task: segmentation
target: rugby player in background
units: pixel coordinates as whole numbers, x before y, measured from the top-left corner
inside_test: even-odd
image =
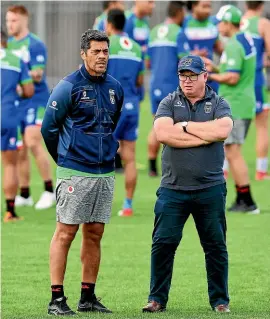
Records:
[[[0,52],[1,66],[1,153],[3,168],[3,189],[6,202],[6,213],[4,217],[4,222],[16,221],[20,219],[15,212],[15,198],[18,188],[17,165],[17,159],[18,155],[16,141],[17,143],[17,130],[19,123],[17,108],[19,107],[19,96],[17,92],[17,85],[21,85],[22,97],[29,98],[34,94],[34,88],[31,77],[29,75],[29,70],[27,66],[23,61],[6,49],[7,45],[7,35],[1,30],[1,47]]]
[[[269,135],[268,120],[270,104],[267,100],[267,92],[266,81],[264,71],[264,52],[269,58],[270,54],[270,21],[262,16],[264,8],[264,1],[246,1],[246,5],[247,9],[243,16],[241,23],[241,31],[248,31],[252,35],[257,52],[255,85],[256,105],[256,121],[255,119],[257,133],[256,140],[256,152],[257,156],[256,165],[256,180],[270,179],[270,175],[267,174],[268,168]]]
[[[46,81],[45,71],[47,60],[47,51],[45,45],[37,36],[30,32],[28,27],[29,21],[29,14],[26,8],[21,5],[14,5],[7,8],[6,19],[7,30],[9,35],[8,44],[8,49],[23,60],[27,64],[35,86],[35,94],[30,98],[21,101],[19,111],[21,132],[23,136],[23,145],[19,151],[18,166],[18,170],[20,190],[20,195],[16,196],[16,206],[32,206],[34,203],[30,193],[30,166],[29,149],[34,157],[40,174],[44,183],[44,191],[35,206],[36,209],[45,209],[54,205],[55,201],[55,195],[53,191],[52,175],[50,166],[49,157],[42,144],[42,140],[38,120],[39,113],[43,113],[49,97],[49,90]]]
[[[163,23],[157,25],[151,30],[148,50],[146,56],[146,66],[151,69],[150,95],[152,111],[152,115],[155,116],[159,104],[166,96],[177,88],[179,82],[177,72],[177,68],[178,62],[181,57],[189,52],[189,46],[188,41],[181,27],[185,15],[184,2],[180,1],[170,1],[167,10],[167,17]],[[149,176],[157,176],[158,174],[156,162],[160,146],[160,144],[157,140],[153,126],[148,137],[148,150],[149,172]]]

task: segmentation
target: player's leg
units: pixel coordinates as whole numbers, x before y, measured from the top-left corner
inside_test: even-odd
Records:
[[[20,193],[21,194],[16,196],[16,206],[20,207],[21,206],[33,206],[34,203],[30,193],[30,162],[29,153],[25,143],[24,138],[21,146],[19,147],[18,152],[18,161],[17,170],[19,181]]]
[[[171,283],[175,253],[182,237],[182,231],[186,221],[189,216],[191,199],[190,195],[184,192],[172,190],[164,188],[160,188],[157,192],[158,197],[154,209],[155,215],[154,228],[152,238],[151,263],[150,293],[148,298],[149,304],[143,308],[143,312],[155,312],[156,304],[157,303],[162,306],[161,311],[166,307]]]
[[[103,235],[104,229],[104,224],[100,223],[87,223],[82,226],[82,237],[83,235],[82,242],[81,252],[82,272],[82,282],[87,283],[95,284],[97,277],[99,269],[101,253],[100,243]]]
[[[19,219],[15,212],[15,197],[17,192],[18,186],[18,180],[16,168],[18,155],[16,141],[17,143],[17,120],[13,121],[9,118],[3,115],[3,112],[1,112],[1,154],[3,169],[3,190],[6,202],[6,213],[4,217],[4,222],[15,221]]]
[[[78,205],[79,213],[75,207],[76,218],[81,218],[80,222],[84,222],[82,228],[82,243],[81,250],[82,276],[81,297],[78,306],[78,312],[90,312],[92,311],[106,313],[112,312],[98,301],[95,295],[95,286],[99,270],[101,251],[101,241],[103,234],[105,224],[109,222],[110,219],[114,188],[115,178],[114,176],[103,176],[105,177],[93,178],[77,178],[77,184],[73,184],[75,189],[73,195],[77,192],[80,193],[75,199],[81,202]],[[80,211],[82,207],[85,207],[84,211]]]
[[[248,168],[241,151],[241,146],[244,142],[250,124],[250,120],[234,120],[234,127],[229,137],[225,142],[225,149],[226,157],[229,163],[231,172],[235,183],[237,195],[235,202],[229,210],[233,212],[243,212],[256,214],[260,212],[252,197],[250,187],[250,183],[248,173]]]
[[[55,195],[53,191],[53,185],[51,171],[50,163],[48,154],[42,144],[42,136],[40,130],[40,126],[36,125],[36,121],[37,111],[35,110],[34,126],[29,120],[28,124],[25,129],[24,138],[26,147],[30,150],[34,157],[40,174],[44,183],[44,191],[35,206],[36,209],[44,209],[52,207],[55,203]]]
[[[3,189],[6,202],[6,214],[4,218],[5,223],[6,222],[16,220],[18,219],[16,214],[15,211],[15,199],[18,188],[18,180],[16,168],[17,161],[18,155],[16,150],[9,150],[7,151],[2,151],[1,153],[3,168]]]
[[[137,181],[136,155],[136,142],[138,135],[139,116],[139,112],[132,112],[126,111],[121,118],[122,124],[121,126],[122,132],[116,131],[116,136],[119,136],[121,152],[122,159],[124,164],[125,182],[125,190],[126,196],[123,205],[122,210],[119,211],[118,215],[124,217],[133,216],[133,210],[132,203]],[[138,110],[138,106],[134,105],[135,104],[133,101],[133,111],[134,109]]]
[[[19,180],[20,194],[16,196],[15,204],[17,207],[24,206],[32,206],[34,203],[30,193],[30,160],[28,150],[25,144],[24,138],[24,134],[27,120],[31,120],[31,114],[27,115],[27,110],[22,110],[19,115],[20,123],[19,141],[17,142],[18,148],[18,155],[17,172]]]
[[[200,239],[201,244],[204,249],[207,274],[208,291],[210,304],[213,309],[218,306],[224,305],[224,312],[229,312],[227,307],[229,303],[228,284],[228,256],[226,244],[226,225],[225,212],[226,196],[227,192],[225,183],[217,186],[210,187],[202,190],[193,195],[193,206],[192,213]]]
[[[128,141],[122,140],[124,141],[120,141],[121,149],[121,153],[124,164],[125,180],[125,190],[126,196],[124,201],[122,210],[118,212],[119,216],[128,217],[133,215],[133,210],[132,203],[137,181],[136,157],[135,155],[136,143],[135,141]]]
[[[158,175],[157,164],[157,159],[160,147],[160,143],[157,140],[156,136],[153,125],[148,136],[148,152],[149,172],[149,176],[156,176]],[[151,106],[153,119],[157,111],[160,100],[155,97],[154,94],[151,94]]]
[[[56,229],[51,242],[50,249],[50,269],[51,287],[52,297],[48,307],[48,314],[53,315],[70,315],[75,314],[68,306],[66,303],[66,298],[64,295],[64,289],[63,285],[67,262],[68,253],[72,242],[76,235],[79,225],[70,225],[59,222],[57,222]]]
[[[256,162],[256,180],[260,180],[269,179],[270,177],[267,173],[268,169],[268,162],[269,140],[268,124],[269,112],[269,104],[266,103],[267,99],[267,95],[265,87],[257,87],[256,90],[257,109],[256,110],[256,118],[255,122],[256,126],[256,153],[257,157]]]

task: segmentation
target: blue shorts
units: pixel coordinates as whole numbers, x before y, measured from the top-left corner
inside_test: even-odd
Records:
[[[131,101],[125,101],[124,104],[122,113],[116,128],[114,132],[114,135],[117,140],[134,141],[136,141],[138,136],[139,113],[139,102]]]
[[[1,151],[16,150],[17,148],[17,141],[18,129],[19,121],[17,117],[16,116],[16,111],[18,111],[14,108],[15,109],[11,112],[7,112],[10,114],[3,114],[3,112],[1,112]],[[14,116],[15,113],[15,118]]]
[[[155,115],[157,111],[159,105],[161,101],[171,93],[175,91],[177,87],[178,84],[176,83],[166,83],[160,84],[156,83],[151,85],[150,89],[151,109],[153,115]]]
[[[41,125],[44,114],[47,101],[43,99],[35,99],[37,100],[32,99],[30,103],[25,106],[23,106],[20,112],[20,126],[21,134],[23,135],[25,131],[25,129],[29,126],[37,125]]]
[[[27,108],[29,109],[22,110],[20,116],[20,130],[22,135],[24,134],[25,130],[28,126],[31,126],[36,125],[37,121],[37,117],[38,109],[36,108]]]
[[[256,114],[259,114],[265,110],[270,109],[270,103],[268,103],[267,98],[267,89],[265,85],[261,85],[263,86],[257,86],[255,87],[256,103]]]
[[[212,81],[208,80],[207,82],[207,86],[208,85],[217,93],[218,93],[219,87],[219,83],[215,81]]]
[[[167,91],[165,92],[158,88],[155,88],[150,90],[151,108],[152,114],[155,115],[157,111],[158,107],[160,103],[168,94],[173,92],[175,90]]]

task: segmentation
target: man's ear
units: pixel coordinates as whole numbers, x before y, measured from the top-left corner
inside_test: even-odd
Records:
[[[80,54],[82,59],[85,61],[86,58],[86,54],[84,50],[81,50]]]
[[[204,77],[205,82],[207,82],[208,78],[208,72],[205,72]]]

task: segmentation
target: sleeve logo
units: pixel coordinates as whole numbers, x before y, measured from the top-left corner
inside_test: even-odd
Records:
[[[53,109],[57,110],[59,109],[55,106],[57,106],[57,102],[56,101],[52,101],[51,105],[48,106]]]
[[[109,93],[110,99],[111,104],[115,104],[115,91],[113,89],[109,89]]]

